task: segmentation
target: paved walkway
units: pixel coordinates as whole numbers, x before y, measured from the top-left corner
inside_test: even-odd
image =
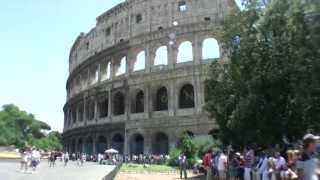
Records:
[[[32,173],[23,173],[19,171],[20,165],[18,162],[3,162],[2,163],[0,159],[0,180],[101,180],[105,176],[111,171],[113,170],[114,166],[102,165],[98,165],[97,163],[93,163],[89,162],[85,163],[83,167],[78,167],[75,162],[70,161],[67,167],[64,167],[61,162],[57,162],[56,167],[50,169],[46,161],[41,162],[40,166],[36,173],[30,174]]]

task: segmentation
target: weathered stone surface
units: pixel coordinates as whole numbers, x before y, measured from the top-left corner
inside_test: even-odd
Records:
[[[191,132],[196,135],[208,134],[210,130],[217,128],[214,119],[209,118],[203,108],[206,73],[211,60],[203,60],[202,51],[203,41],[208,38],[214,38],[219,41],[219,34],[224,17],[236,4],[231,0],[183,0],[179,1],[173,0],[127,0],[98,17],[96,26],[87,34],[82,33],[77,39],[70,52],[70,75],[67,82],[67,102],[64,107],[65,117],[63,138],[65,149],[71,152],[89,151],[91,153],[96,153],[99,145],[98,138],[102,135],[106,140],[104,147],[114,147],[113,137],[119,133],[123,137],[124,153],[129,154],[134,152],[130,148],[134,137],[139,133],[143,138],[143,153],[154,153],[152,147],[157,141],[156,135],[162,133],[166,135],[168,144],[176,145],[178,134],[184,131]],[[193,60],[188,62],[177,63],[179,44],[189,40],[192,44]],[[192,98],[194,106],[186,108],[180,108],[182,88],[190,84],[193,88]],[[168,54],[168,65],[153,65],[157,49],[161,46],[167,46]],[[134,72],[134,66],[137,54],[141,51],[145,51],[145,69]],[[168,101],[165,110],[158,111],[159,101],[158,93],[161,87],[165,87]],[[126,57],[126,70],[124,74],[116,76],[116,72],[123,57]],[[219,60],[223,63],[227,60],[221,47]],[[185,11],[180,12],[179,2],[185,2]],[[137,100],[139,91],[143,93],[142,104]],[[141,105],[144,112],[135,112]],[[141,15],[142,19],[138,24],[137,17]],[[108,72],[108,64],[110,64],[110,68]],[[88,151],[88,143],[90,147]]]

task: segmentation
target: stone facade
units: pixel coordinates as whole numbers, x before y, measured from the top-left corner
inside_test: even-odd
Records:
[[[215,50],[213,40],[219,41],[219,34],[223,18],[232,8],[236,7],[234,1],[229,0],[127,0],[98,17],[96,27],[86,34],[81,33],[72,47],[69,59],[70,74],[67,83],[67,101],[64,107],[65,116],[63,137],[65,149],[70,152],[78,152],[97,153],[112,147],[126,154],[154,153],[159,154],[167,153],[169,148],[177,143],[179,133],[188,132],[198,136],[208,134],[210,130],[217,128],[214,119],[210,118],[204,110],[204,83],[208,66],[212,60],[219,60],[222,64],[226,61],[223,50],[217,46],[220,55],[217,57],[205,55],[207,49],[212,49],[212,54]],[[183,53],[192,54],[189,60]],[[143,64],[142,68],[136,68],[138,63]],[[164,61],[158,63],[158,59]]]

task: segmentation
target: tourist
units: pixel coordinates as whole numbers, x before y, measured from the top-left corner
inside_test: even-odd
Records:
[[[286,160],[281,156],[279,152],[276,152],[274,158],[275,156],[274,161],[275,170],[274,172],[276,176],[277,180],[278,179],[282,178],[281,179],[285,178],[285,172],[286,164]]]
[[[187,168],[187,159],[184,153],[182,153],[178,158],[179,166],[180,174],[180,178],[183,179],[183,174],[184,176],[184,178],[187,179],[187,170],[186,172]]]
[[[203,164],[206,171],[206,178],[207,180],[211,180],[212,178],[212,150],[208,150],[208,152],[204,155],[203,160]]]
[[[253,149],[248,148],[246,152],[245,150],[244,159],[244,180],[251,180],[251,173],[252,167],[254,163],[254,153]]]
[[[34,148],[33,148],[31,152],[31,165],[33,172],[35,172],[37,167],[40,162],[41,155],[38,149]]]
[[[29,154],[27,150],[23,149],[22,151],[21,149],[21,158],[20,165],[21,163],[20,170],[22,172],[27,172],[28,168]]]
[[[50,163],[49,162],[49,167],[54,167],[55,166],[56,156],[55,152],[51,152],[50,155],[49,159]]]
[[[85,161],[86,161],[86,154],[84,152],[80,158],[80,165],[83,166]]]
[[[302,152],[300,160],[297,163],[298,174],[299,180],[318,180],[317,170],[318,168],[318,158],[316,157],[317,139],[318,141],[320,137],[310,134],[308,134],[303,137],[303,152]]]
[[[238,175],[237,173],[238,173],[237,169],[239,165],[238,156],[240,156],[240,153],[230,153],[229,159],[231,159],[229,164],[228,167],[229,167],[228,169],[230,180],[236,180],[236,179]]]
[[[257,167],[257,171],[259,175],[259,179],[264,180],[268,180],[268,158],[267,153],[263,152],[262,153],[260,159],[260,161]]]
[[[227,156],[226,156],[224,151],[222,151],[219,156],[217,168],[218,168],[218,172],[219,180],[226,180],[226,176],[227,166],[228,159]]]
[[[63,154],[64,166],[65,167],[66,167],[69,160],[69,153],[67,152]]]

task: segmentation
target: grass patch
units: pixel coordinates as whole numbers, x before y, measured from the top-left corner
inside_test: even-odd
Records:
[[[129,173],[175,173],[177,170],[177,168],[166,165],[151,165],[145,164],[147,165],[138,164],[134,164],[128,163],[130,164],[123,164],[120,170],[120,172]]]

